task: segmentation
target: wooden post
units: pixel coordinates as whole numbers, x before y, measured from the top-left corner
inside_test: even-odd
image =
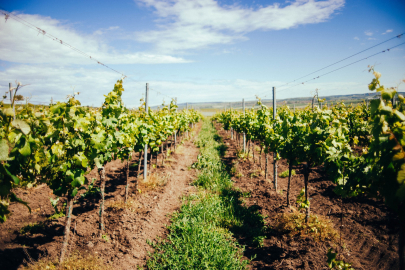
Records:
[[[105,230],[104,221],[104,212],[105,206],[104,208],[105,196],[105,169],[106,168],[102,167],[98,169],[101,181],[100,188],[101,199],[99,215],[100,217],[100,238],[101,236]]]
[[[142,161],[142,159],[143,151],[142,151],[140,152],[139,153],[138,168],[136,181],[135,184],[135,193],[139,192],[138,186],[139,182],[140,168]]]
[[[231,126],[231,140],[235,139],[234,138],[233,135],[234,137],[233,132],[234,134],[233,129]],[[230,110],[232,116],[232,105],[230,102]]]
[[[144,181],[147,181],[147,164],[148,152],[147,154],[148,149],[148,145],[146,144],[145,143],[144,154]],[[149,85],[150,84],[146,83],[146,87],[145,102],[145,113],[148,114],[148,101]]]
[[[243,135],[243,152],[246,153],[246,134],[244,130]],[[244,99],[242,101],[243,113],[245,116],[245,103]]]
[[[276,192],[277,190],[277,154],[276,152],[272,153],[274,154],[273,158],[274,162],[274,185]],[[273,120],[276,120],[276,90],[274,86],[273,89]]]
[[[174,150],[176,150],[177,137],[177,133],[176,135],[177,131],[175,129],[174,131]],[[175,99],[175,103],[177,106],[177,96]],[[176,107],[176,111],[177,113],[177,109]]]
[[[309,222],[310,212],[310,204],[308,202],[309,202],[308,185],[309,172],[309,168],[308,164],[304,164],[304,179],[305,193],[305,197],[306,203],[308,203],[308,206],[306,210],[306,213],[305,220],[307,224]]]
[[[268,156],[267,149],[265,149],[265,178],[267,181],[268,177]]]
[[[12,83],[9,83],[10,100],[10,104],[12,107],[14,116],[13,117],[14,122],[15,120],[15,106],[13,101],[15,93],[16,90],[15,89],[13,94]],[[18,85],[17,86],[18,88]]]

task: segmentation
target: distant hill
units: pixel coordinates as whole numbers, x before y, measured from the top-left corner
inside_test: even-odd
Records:
[[[368,99],[378,98],[380,95],[379,93],[372,92],[368,93],[360,94],[340,95],[324,96],[320,96],[321,99],[325,99],[325,102],[328,104],[339,102],[343,102],[349,104],[356,104],[364,101]],[[227,108],[228,110],[231,105],[233,109],[242,109],[242,101],[239,102],[198,102],[188,103],[188,107],[198,109],[207,112],[211,111],[213,112]],[[288,105],[293,107],[294,103],[296,108],[301,108],[306,106],[312,103],[312,97],[302,97],[298,98],[277,99],[277,106]],[[251,108],[257,104],[257,101],[246,101],[245,104],[246,108]],[[272,99],[262,99],[262,103],[268,106],[272,106]],[[187,107],[187,103],[178,104],[180,110]],[[400,92],[398,93],[405,96],[405,92]]]

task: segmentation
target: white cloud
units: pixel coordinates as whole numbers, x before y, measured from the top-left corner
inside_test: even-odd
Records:
[[[393,30],[391,29],[386,30],[383,34],[382,32],[382,35],[386,35],[385,34],[393,32]]]
[[[373,34],[373,32],[369,31],[365,31],[364,34],[368,36],[372,36]]]
[[[38,31],[30,28],[11,18],[6,21],[0,19],[0,34],[1,38],[0,47],[0,59],[5,61],[21,63],[32,63],[65,64],[79,64],[83,65],[95,63],[82,55],[55,41],[46,37]],[[105,64],[150,64],[173,63],[183,63],[190,62],[185,59],[163,54],[156,54],[141,52],[127,53],[123,53],[111,47],[99,37],[106,31],[113,31],[118,29],[116,25],[106,29],[101,29],[92,35],[82,34],[54,19],[37,15],[18,14],[18,17],[23,19],[44,30],[48,33],[71,45]]]
[[[376,38],[369,37],[368,40],[376,40]]]
[[[142,32],[137,32],[135,38],[142,42],[155,43],[157,51],[166,52],[179,51],[193,49],[199,49],[215,44],[228,44],[240,40],[247,40],[245,34],[253,31],[260,30],[265,31],[287,29],[306,24],[311,24],[323,22],[329,19],[333,13],[344,6],[345,0],[339,0],[318,1],[312,0],[297,0],[282,7],[278,3],[256,9],[242,7],[237,5],[227,6],[220,6],[215,0],[174,0],[170,1],[156,0],[134,0],[139,3],[155,9],[155,14],[158,16],[157,23],[158,30]]]
[[[353,38],[356,40],[361,40],[357,37],[357,36]]]

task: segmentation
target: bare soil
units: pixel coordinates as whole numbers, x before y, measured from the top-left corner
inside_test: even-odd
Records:
[[[194,187],[190,185],[191,180],[195,178],[195,171],[189,169],[190,165],[195,162],[199,151],[191,141],[184,140],[176,153],[172,153],[163,167],[161,163],[161,154],[158,158],[158,167],[151,170],[167,183],[163,186],[151,187],[140,186],[141,193],[136,193],[134,188],[137,172],[137,166],[130,167],[130,197],[136,201],[134,210],[107,207],[105,214],[106,226],[105,237],[99,238],[99,195],[78,200],[74,205],[68,254],[75,251],[94,254],[102,258],[106,264],[112,264],[114,269],[134,269],[145,264],[148,254],[154,250],[147,244],[147,240],[155,240],[159,237],[164,238],[167,231],[165,224],[169,223],[170,214],[179,209],[181,196],[194,191]],[[25,261],[34,261],[42,257],[58,258],[62,244],[64,217],[51,221],[46,219],[54,213],[49,198],[55,198],[51,191],[45,184],[28,190],[19,189],[15,191],[19,197],[28,202],[33,210],[31,215],[23,205],[13,204],[9,207],[12,213],[8,221],[0,225],[0,255],[1,269],[20,269],[25,265]],[[116,160],[106,165],[106,206],[123,199],[125,195],[126,173],[126,163]],[[41,226],[31,233],[24,234],[20,231],[22,227],[30,223],[38,223],[43,222]],[[98,179],[98,172],[94,170],[87,175],[88,180],[94,177]],[[138,163],[138,153],[130,163]],[[196,128],[197,134],[201,127],[200,123]]]
[[[322,167],[315,167],[310,174],[308,191],[310,196],[311,213],[331,220],[335,229],[341,234],[341,241],[343,248],[338,248],[340,259],[350,262],[355,269],[399,269],[398,248],[398,233],[400,224],[395,214],[388,209],[382,201],[362,196],[343,200],[333,192],[335,186],[328,178]],[[265,166],[265,153],[262,154],[262,169],[259,165],[259,152],[255,150],[255,163],[252,157],[248,160],[238,159],[236,154],[238,149],[236,139],[231,140],[230,131],[224,131],[218,123],[216,127],[220,136],[227,148],[223,160],[230,167],[235,166],[232,178],[237,188],[244,192],[250,192],[251,196],[245,199],[246,206],[258,209],[262,215],[267,215],[266,222],[270,226],[275,223],[276,217],[279,213],[291,212],[291,208],[286,208],[287,178],[278,177],[278,192],[274,190],[273,175],[273,156],[269,154],[268,175],[267,181],[263,174]],[[293,238],[285,234],[277,233],[271,229],[267,234],[262,247],[253,246],[241,236],[236,235],[240,243],[246,245],[245,258],[257,257],[251,262],[250,269],[329,269],[326,262],[328,249],[334,246],[336,252],[336,244],[328,241],[316,241],[312,238],[297,236]],[[303,169],[302,165],[293,167],[297,173],[291,180],[291,193],[290,198],[291,204],[297,208],[296,199],[304,185]],[[278,160],[278,174],[289,169],[286,160]]]

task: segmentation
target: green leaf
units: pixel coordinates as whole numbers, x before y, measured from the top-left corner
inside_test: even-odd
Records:
[[[404,184],[405,178],[405,163],[401,165],[401,167],[400,171],[399,171],[397,176],[397,180],[399,184]]]
[[[389,106],[381,106],[380,109],[381,113],[387,115],[391,115],[393,111],[391,107]]]
[[[5,176],[11,180],[16,184],[18,185],[20,181],[19,178],[10,173],[5,166],[5,165],[0,163],[0,172]]]
[[[71,193],[72,197],[75,197],[77,195],[78,191],[77,187],[76,189],[75,187],[72,191],[72,195]]]
[[[4,108],[6,109],[2,109],[2,111],[6,116],[10,116],[10,117],[14,116],[14,113],[12,108]]]
[[[386,100],[388,99],[392,99],[396,93],[396,90],[392,88],[390,89],[385,89],[381,91],[382,98]]]
[[[398,119],[399,118],[400,121],[405,121],[405,115],[401,112],[397,110],[394,111],[395,117],[396,115]]]
[[[21,130],[25,135],[29,134],[30,130],[31,130],[29,125],[24,121],[19,119],[15,119],[17,120],[12,121],[12,126],[13,126],[17,129]]]
[[[370,107],[371,113],[372,115],[376,113],[380,105],[381,101],[378,99],[374,99],[370,101]]]
[[[84,185],[85,181],[85,178],[82,174],[81,176],[75,177],[76,178],[72,181],[71,186],[75,188],[79,187],[83,185]]]
[[[24,156],[29,156],[31,154],[31,150],[30,145],[27,139],[25,139],[25,144],[23,148],[19,149],[19,152]]]
[[[0,142],[0,161],[3,161],[8,160],[9,148],[7,141],[8,140],[2,139]]]
[[[99,169],[103,167],[101,163],[100,162],[99,158],[95,158],[94,161],[97,168]]]

